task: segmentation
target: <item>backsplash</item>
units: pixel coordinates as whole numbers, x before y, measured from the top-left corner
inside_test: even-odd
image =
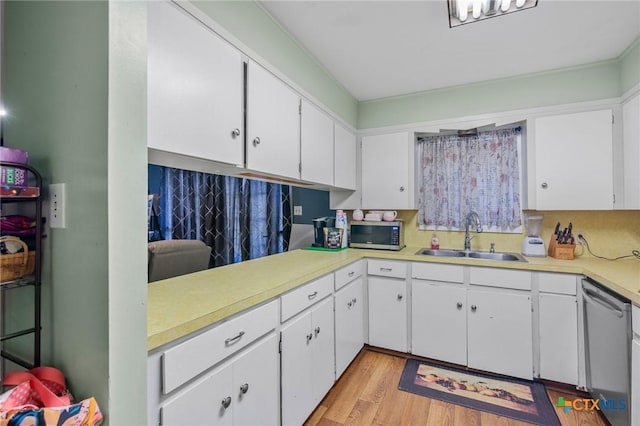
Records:
[[[640,249],[640,211],[624,210],[626,211],[525,211],[524,214],[544,215],[542,236],[547,246],[557,221],[565,228],[572,221],[575,236],[578,231],[583,233],[592,251],[599,256],[614,257],[630,254],[632,249]],[[474,237],[471,241],[472,250],[489,250],[491,242],[495,243],[495,251],[520,253],[521,249],[521,244],[524,234],[504,234],[484,232],[480,234],[472,233]],[[405,221],[405,242],[406,246],[429,247],[433,231],[423,231],[418,229],[417,220],[418,210],[398,211],[398,217]],[[436,230],[441,249],[462,249],[464,244],[464,232]],[[576,255],[590,256],[586,250],[579,246],[576,249]]]

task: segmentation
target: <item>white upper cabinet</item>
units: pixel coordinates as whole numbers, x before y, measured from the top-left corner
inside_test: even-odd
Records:
[[[334,150],[335,154],[334,167],[334,186],[340,188],[351,190],[355,190],[357,185],[357,144],[356,135],[338,123],[335,123],[335,129]]]
[[[413,145],[408,132],[368,136],[362,137],[362,209],[413,209],[414,198],[412,193],[413,183]]]
[[[623,115],[624,177],[624,209],[640,209],[640,93],[636,93],[633,97],[624,102],[622,107]]]
[[[334,124],[333,119],[324,112],[303,98],[301,110],[301,140],[300,144],[301,156],[301,179],[307,181],[333,186],[334,176]]]
[[[150,2],[148,6],[148,96],[147,100],[148,120],[148,147],[170,152],[242,166],[244,149],[243,134],[243,66],[240,52],[224,41],[212,31],[174,4],[167,2]]]
[[[295,179],[300,177],[299,169],[300,165],[300,96],[275,76],[253,61],[249,61],[248,65],[247,88],[247,135],[246,168],[257,171]]]
[[[536,193],[536,210],[609,210],[613,208],[614,201],[613,178],[613,142],[612,109],[600,110],[537,118],[535,122],[535,188],[529,188]]]

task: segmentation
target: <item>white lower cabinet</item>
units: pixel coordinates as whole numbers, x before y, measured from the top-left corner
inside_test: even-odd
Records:
[[[632,308],[633,334],[631,360],[631,424],[634,425],[640,425],[640,307],[634,305]]]
[[[407,287],[405,279],[384,278],[370,275],[368,279],[369,317],[369,344],[375,346],[404,352],[408,352],[408,339],[407,296]]]
[[[444,283],[413,279],[412,284],[412,353],[418,355],[439,360],[463,365],[467,365],[467,334],[466,289],[463,285],[454,283]]]
[[[341,375],[363,347],[364,343],[364,309],[363,278],[359,277],[335,293],[335,343],[336,365],[336,379]]]
[[[333,297],[328,297],[299,316],[284,324],[281,333],[282,350],[281,361],[282,425],[300,425],[308,417],[331,387],[335,381],[334,334]]]
[[[468,318],[467,322],[468,340],[468,367],[531,380],[533,376],[533,362],[531,297],[529,292],[508,290],[488,289],[472,289],[467,292]]]
[[[577,283],[577,276],[568,274],[538,273],[540,292],[538,298],[539,337],[539,374],[541,378],[575,385],[579,385],[578,326],[578,307],[576,295]]]
[[[148,360],[148,408],[149,424],[164,425],[272,425],[279,421],[279,364],[278,335],[274,331],[278,321],[278,301],[273,301],[256,308],[249,310],[176,343],[170,344],[150,354]]]
[[[272,335],[220,369],[206,375],[162,406],[161,411],[161,425],[272,425],[278,422],[279,411],[278,382],[278,341],[276,335]]]

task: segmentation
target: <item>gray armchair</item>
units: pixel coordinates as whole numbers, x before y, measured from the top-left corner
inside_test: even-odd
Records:
[[[148,244],[148,282],[152,282],[207,269],[209,264],[209,260],[211,253],[211,248],[198,240],[163,240],[161,241],[155,241]]]

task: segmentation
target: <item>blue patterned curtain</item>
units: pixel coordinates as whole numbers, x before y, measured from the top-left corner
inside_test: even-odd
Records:
[[[479,214],[483,226],[490,226],[505,230],[513,229],[521,225],[520,178],[520,165],[518,155],[518,146],[520,142],[520,128],[481,132],[474,136],[443,135],[418,138],[419,158],[419,225],[458,229],[465,228],[464,219],[471,210]]]
[[[290,186],[219,175],[162,167],[162,182],[160,192],[160,213],[162,232],[166,239],[200,239],[213,248],[210,267],[215,267],[286,251],[291,225],[290,200]]]

